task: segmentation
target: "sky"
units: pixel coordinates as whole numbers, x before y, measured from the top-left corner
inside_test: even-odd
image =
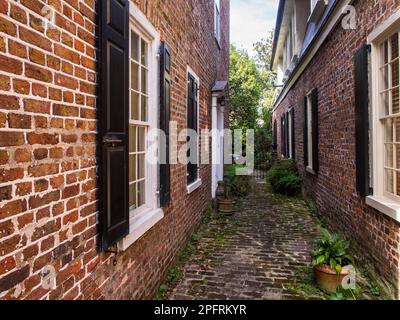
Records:
[[[279,0],[231,0],[231,42],[240,48],[245,49],[253,56],[253,44],[266,36],[268,30],[274,29]]]

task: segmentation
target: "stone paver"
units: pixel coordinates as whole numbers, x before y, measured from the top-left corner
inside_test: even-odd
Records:
[[[301,299],[305,298],[291,289],[299,282],[304,281],[304,271],[310,263],[309,252],[312,246],[312,242],[320,233],[318,222],[311,216],[304,201],[297,199],[292,199],[265,192],[265,184],[258,180],[254,185],[254,189],[249,196],[240,203],[234,216],[213,218],[200,232],[195,251],[184,267],[182,279],[169,296],[170,299],[266,299],[270,300],[287,299]]]

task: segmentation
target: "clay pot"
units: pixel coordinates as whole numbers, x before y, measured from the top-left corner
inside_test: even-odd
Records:
[[[234,200],[222,198],[223,197],[219,197],[218,200],[218,210],[219,212],[227,215],[231,215],[233,214],[235,210],[235,206],[236,202]]]
[[[314,271],[316,282],[318,288],[329,294],[335,294],[338,287],[341,286],[343,281],[345,277],[350,275],[350,271],[347,267],[343,267],[341,274],[337,274],[336,270],[333,269],[326,265],[314,267]]]

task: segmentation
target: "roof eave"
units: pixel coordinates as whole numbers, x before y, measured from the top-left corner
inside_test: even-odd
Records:
[[[278,10],[277,19],[274,34],[273,49],[272,53],[272,57],[270,67],[271,70],[273,70],[273,67],[279,38],[280,31],[282,24],[286,0],[280,0]]]

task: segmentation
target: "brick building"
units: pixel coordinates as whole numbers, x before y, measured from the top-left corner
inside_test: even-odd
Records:
[[[400,277],[400,187],[398,131],[399,103],[399,57],[400,1],[396,0],[316,1],[296,0],[292,1],[281,1],[278,15],[272,67],[278,74],[279,81],[282,86],[277,96],[273,111],[273,118],[279,153],[284,157],[294,158],[304,179],[305,192],[315,201],[319,213],[330,225],[350,238],[362,257],[371,262],[396,297],[399,297]]]
[[[147,160],[150,150],[146,136],[154,128],[162,129],[170,136],[168,121],[177,121],[178,130],[185,128],[202,129],[223,128],[228,109],[224,108],[229,66],[229,0],[18,0],[0,0],[0,299],[136,299],[152,297],[177,254],[208,208],[221,170],[221,165],[150,164]],[[219,156],[221,141],[213,137],[210,158]]]

